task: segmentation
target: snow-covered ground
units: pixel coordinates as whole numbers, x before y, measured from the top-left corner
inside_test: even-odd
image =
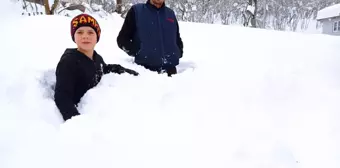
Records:
[[[107,63],[117,63],[140,72],[140,76],[121,75],[111,74],[104,76],[99,85],[88,92],[81,101],[79,110],[82,114],[64,123],[52,99],[53,91],[50,89],[54,81],[54,69],[61,55],[67,47],[76,47],[71,39],[69,31],[70,18],[59,16],[41,16],[17,18],[4,20],[1,27],[0,96],[0,168],[73,168],[77,167],[86,168],[98,167],[103,168],[225,168],[338,168],[340,164],[340,102],[340,47],[340,39],[332,36],[283,32],[228,26],[191,23],[180,23],[180,29],[184,43],[184,56],[179,67],[181,73],[171,78],[148,71],[132,63],[132,59],[117,47],[116,38],[123,21],[119,16],[114,15],[106,19],[97,18],[103,30],[101,38],[96,49],[103,57]]]

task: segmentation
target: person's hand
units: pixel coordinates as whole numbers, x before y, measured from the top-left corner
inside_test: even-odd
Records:
[[[139,73],[133,70],[125,68],[125,72],[131,74],[135,76],[138,76],[139,74]]]
[[[104,69],[104,74],[111,73],[117,73],[119,74],[124,73],[124,69],[121,65],[115,64],[109,64],[105,66]]]
[[[119,74],[126,73],[136,76],[140,75],[139,74],[139,73],[135,71],[124,67],[118,64],[108,64],[104,69],[104,73],[109,73],[111,72]]]

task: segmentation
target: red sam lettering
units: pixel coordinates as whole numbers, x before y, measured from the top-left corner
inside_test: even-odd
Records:
[[[167,20],[173,23],[174,23],[174,19],[170,18],[167,19]]]

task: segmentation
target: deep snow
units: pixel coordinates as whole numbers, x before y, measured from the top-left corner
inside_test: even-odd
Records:
[[[161,168],[173,167],[180,168],[206,168],[210,167],[257,168],[336,168],[340,166],[339,139],[340,131],[339,116],[340,104],[339,52],[340,38],[315,34],[301,34],[228,26],[191,23],[180,23],[180,29],[184,43],[184,56],[179,67],[181,73],[171,78],[150,72],[132,63],[132,59],[117,47],[116,38],[123,20],[115,15],[106,19],[97,18],[103,30],[101,38],[96,49],[104,58],[107,63],[118,63],[141,72],[139,77],[111,74],[104,76],[99,85],[88,92],[83,98],[79,109],[82,115],[63,123],[52,99],[53,92],[51,88],[54,81],[54,69],[61,55],[67,47],[75,47],[69,32],[69,23],[71,19],[61,16],[47,16],[25,17],[19,19],[6,21],[6,26],[0,27],[4,39],[0,43],[2,50],[0,66],[0,168],[34,167],[38,168],[53,167],[58,168],[91,167],[110,168],[114,167],[127,168]]]

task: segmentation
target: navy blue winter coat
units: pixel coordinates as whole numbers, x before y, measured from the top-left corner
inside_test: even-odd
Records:
[[[180,36],[178,22],[174,13],[170,8],[166,7],[164,2],[162,8],[157,8],[150,3],[150,0],[148,0],[147,3],[143,3],[132,6],[128,12],[121,30],[117,38],[118,46],[129,55],[135,57],[135,62],[138,64],[149,67],[154,67],[165,68],[174,67],[179,64],[179,60],[183,54],[183,43]]]

